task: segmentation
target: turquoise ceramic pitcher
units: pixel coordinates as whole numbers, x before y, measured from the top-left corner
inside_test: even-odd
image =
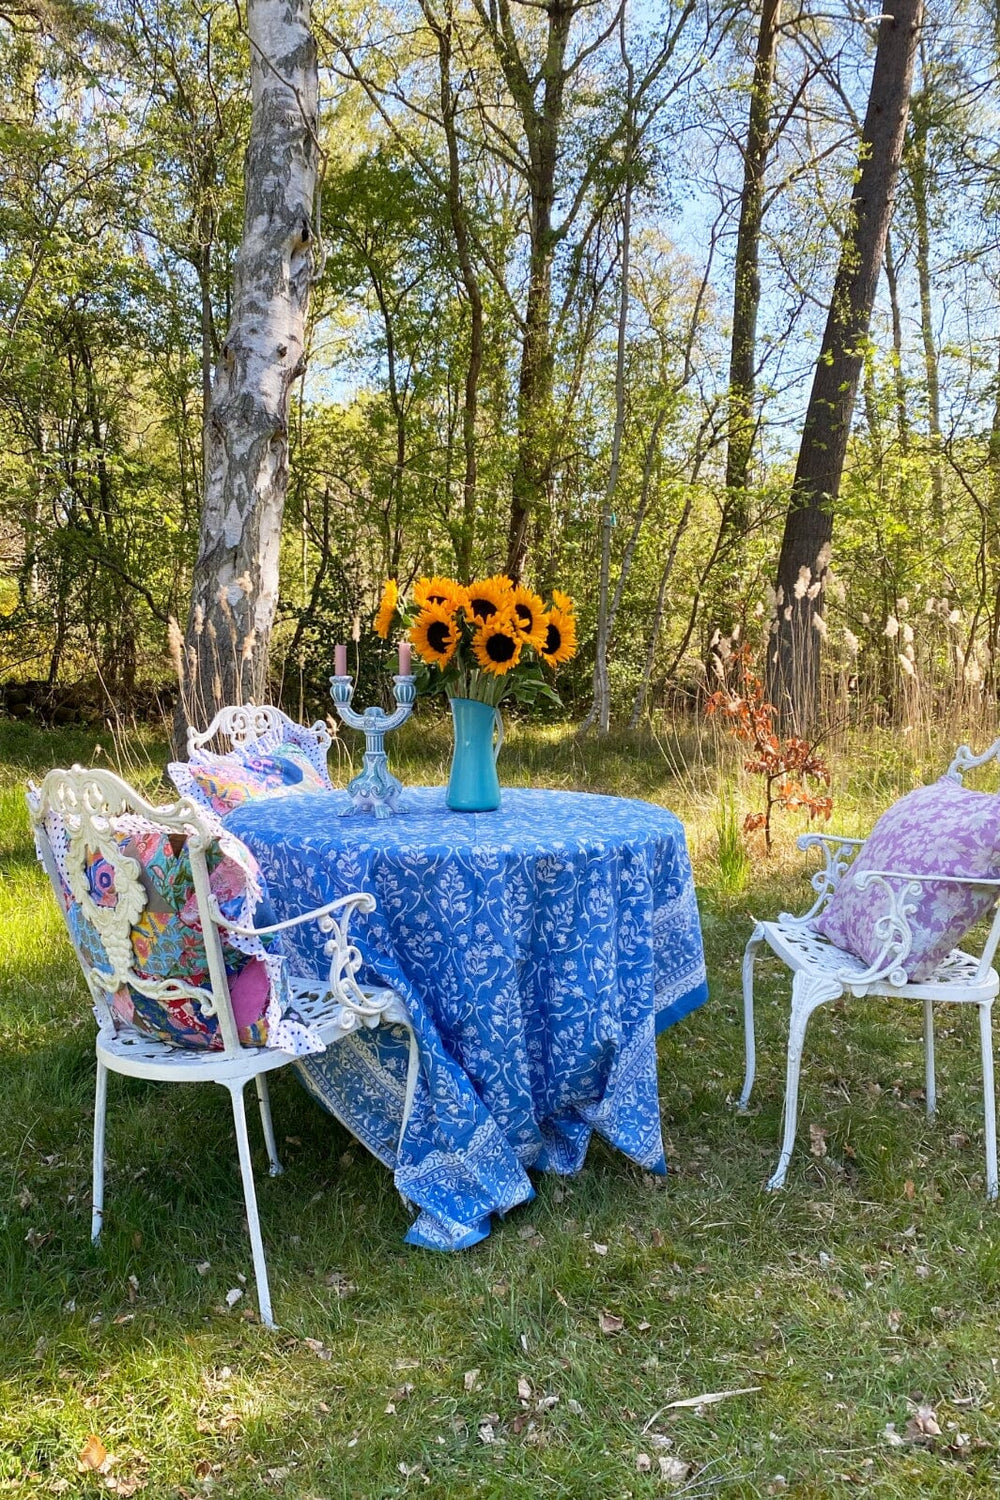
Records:
[[[503,726],[499,711],[491,705],[473,699],[451,698],[450,703],[454,721],[454,746],[446,802],[451,810],[476,812],[496,809],[500,805],[501,793],[496,768],[496,760],[503,742]],[[494,745],[494,729],[498,735]]]

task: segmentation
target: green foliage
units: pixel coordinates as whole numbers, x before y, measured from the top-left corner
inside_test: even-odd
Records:
[[[730,495],[724,487],[731,263],[755,25],[749,11],[631,12],[624,35],[603,31],[591,6],[572,7],[563,112],[556,135],[542,407],[530,419],[542,493],[531,513],[526,579],[543,592],[558,582],[578,599],[582,652],[560,677],[562,696],[578,711],[591,697],[603,496],[611,464],[626,185],[631,229],[622,436],[609,557],[615,613],[608,674],[617,719],[700,697],[726,640],[763,642],[797,425],[826,305],[855,153],[851,120],[865,94],[869,38],[846,10],[822,21],[844,97],[820,69],[801,86],[780,47],[758,316],[757,424],[748,491]],[[142,681],[168,682],[167,620],[185,616],[202,499],[202,401],[224,338],[242,214],[242,172],[249,117],[248,46],[240,10],[100,0],[93,6],[18,7],[0,19],[0,478],[0,677],[102,681],[109,705],[142,700]],[[449,7],[457,131],[455,184],[442,122],[438,44],[415,0],[361,7],[351,1],[314,15],[325,76],[338,78],[319,121],[323,166],[308,370],[292,415],[290,484],[281,555],[281,600],[272,656],[274,689],[323,710],[332,642],[358,634],[369,697],[378,690],[382,663],[367,632],[383,577],[505,567],[512,492],[525,430],[523,374],[538,154],[528,140],[524,93],[475,10]],[[893,231],[898,330],[890,306],[878,307],[836,524],[824,613],[826,722],[990,727],[1000,653],[1000,451],[990,233],[997,184],[987,156],[964,143],[990,137],[985,91],[993,42],[956,11],[928,31]],[[463,412],[471,370],[472,310],[448,196],[455,187],[482,306],[483,344],[474,432],[475,490],[467,494]],[[676,44],[643,94],[641,139],[625,151],[626,78],[621,43],[640,77],[676,25]],[[547,13],[528,6],[514,15],[512,33],[538,85]]]
[[[737,808],[737,793],[735,784],[730,781],[720,786],[715,812],[717,888],[721,895],[728,899],[738,899],[747,888],[752,868]]]

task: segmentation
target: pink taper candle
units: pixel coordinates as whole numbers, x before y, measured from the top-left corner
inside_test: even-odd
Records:
[[[399,664],[399,676],[407,676],[411,675],[411,645],[404,641],[399,644],[398,652]]]
[[[347,649],[346,644],[341,643],[335,645],[335,675],[342,676],[347,676]]]

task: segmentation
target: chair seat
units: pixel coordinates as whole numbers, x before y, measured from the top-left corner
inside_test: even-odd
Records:
[[[871,981],[863,978],[869,967],[863,960],[820,935],[808,920],[783,914],[775,921],[760,923],[765,941],[793,972],[807,973],[817,978],[830,978],[858,997],[865,994],[958,1002],[978,1003],[995,997],[1000,989],[1000,976],[992,967],[983,979],[977,980],[980,959],[957,948],[948,953],[926,979],[901,986],[891,984],[886,980]]]
[[[136,1027],[121,1022],[114,1031],[105,1026],[97,1035],[97,1055],[109,1069],[118,1073],[158,1081],[214,1081],[222,1083],[251,1078],[289,1063],[289,1053],[266,1047],[247,1047],[234,1056],[220,1051],[182,1047],[162,1042]],[[368,1023],[360,1022],[355,1012],[342,1005],[325,986],[306,980],[289,978],[290,1014],[316,1030],[326,1046],[334,1044],[364,1024],[396,1023],[409,1025],[406,1009],[391,990],[360,986],[366,998],[379,1008]]]

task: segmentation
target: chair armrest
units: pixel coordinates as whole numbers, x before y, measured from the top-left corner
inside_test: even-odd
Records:
[[[882,953],[865,975],[858,977],[864,980],[888,978],[892,984],[905,984],[907,980],[901,965],[912,945],[912,929],[908,920],[914,911],[922,883],[946,883],[958,886],[985,887],[1000,895],[1000,880],[982,877],[875,870],[865,870],[857,878],[857,888],[860,893],[877,883],[888,900],[888,910],[875,923],[876,934],[885,941]],[[992,923],[979,960],[976,977],[978,982],[986,978],[1000,938],[1000,906],[995,906]]]
[[[345,918],[343,924],[345,928],[354,909],[368,914],[375,909],[375,899],[368,892],[356,892],[340,898],[325,905],[280,922],[261,927],[240,925],[224,917],[213,898],[211,905],[211,915],[214,924],[221,929],[246,937],[262,937],[299,926],[311,921],[317,921],[322,929],[322,921],[335,911],[345,910]]]
[[[821,850],[824,862],[822,867],[809,879],[816,894],[816,899],[808,911],[794,920],[809,924],[828,903],[851,863],[866,840],[818,832],[813,832],[799,836],[796,847],[804,851],[815,847]]]
[[[366,892],[354,892],[313,910],[265,927],[251,927],[231,922],[222,915],[214,899],[210,902],[212,922],[219,930],[250,938],[260,938],[314,922],[327,938],[323,950],[330,963],[328,986],[333,998],[359,1021],[371,1026],[377,1025],[384,1012],[398,1000],[391,989],[368,992],[357,982],[356,975],[364,962],[359,951],[348,939],[348,923],[354,911],[369,913],[376,908],[375,898]]]

